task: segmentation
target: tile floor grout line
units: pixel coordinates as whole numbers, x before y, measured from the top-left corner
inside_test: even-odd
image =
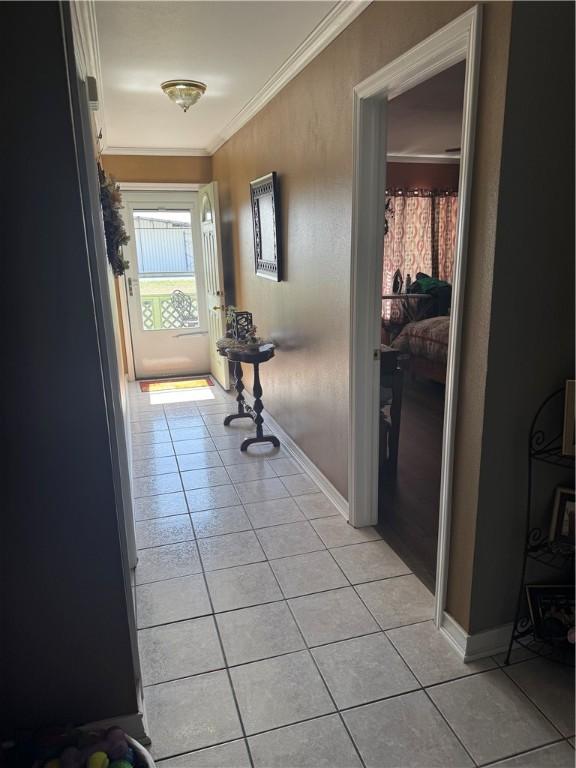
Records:
[[[410,626],[415,626],[421,623],[427,623],[434,620],[430,619],[423,622],[417,622],[399,627],[395,627],[388,630],[384,630],[384,633],[389,641],[419,682],[422,688],[428,689],[437,687],[446,683],[455,682],[459,680],[466,679],[497,669],[497,665],[491,668],[471,672],[455,677],[428,684],[423,683],[414,670],[413,671],[408,662],[404,657],[400,648],[395,644],[393,639],[387,634],[398,629],[403,629]]]
[[[251,768],[254,768],[254,763],[248,741],[245,726],[241,714],[240,709],[230,673],[226,653],[217,621],[212,598],[207,579],[204,563],[197,539],[195,539],[195,547],[201,569],[201,574],[208,599],[213,623],[218,640],[228,682],[231,691],[238,720],[244,741],[248,754]],[[186,493],[184,493],[185,502],[188,509],[188,515],[194,532],[196,534]],[[182,482],[181,471],[179,470],[180,481]]]
[[[473,766],[478,766],[479,764],[474,758],[470,752],[447,719],[429,694],[426,688],[422,688],[423,691],[428,700],[432,705],[433,707],[438,713],[458,742],[462,747],[472,762]]]
[[[193,531],[191,538],[186,538],[180,539],[166,543],[160,544],[153,544],[153,545],[137,547],[137,552],[143,552],[152,549],[156,549],[160,547],[186,543],[188,541],[193,541],[197,539]],[[188,517],[188,513],[183,513],[180,515],[175,515],[175,517]],[[140,522],[148,522],[146,521],[137,521]],[[157,518],[160,519],[165,519],[163,518]]]
[[[346,731],[357,754],[362,767],[366,768],[365,763],[355,742],[351,735],[347,726],[339,712],[338,707],[326,682],[319,669],[317,664],[294,614],[275,573],[273,568],[269,565],[271,571],[279,589],[284,598],[284,602],[301,637],[308,655],[318,672],[328,695],[342,724]],[[248,518],[252,526],[252,530],[258,541],[259,541],[256,531],[252,525],[252,521]],[[267,564],[269,563],[268,556],[264,550]],[[247,740],[251,761],[252,759],[249,743]],[[234,689],[233,682],[231,679],[232,688]],[[263,549],[261,542],[260,544],[261,549]],[[296,651],[297,654],[302,651]],[[291,723],[286,725],[293,725]],[[257,734],[250,734],[252,736]],[[209,588],[207,583],[207,589]]]
[[[286,725],[276,726],[263,731],[259,731],[249,734],[244,741],[248,742],[250,738],[264,735],[278,731],[286,728],[313,722],[317,720],[325,719],[330,717],[334,717],[339,713],[335,712],[325,714],[299,720],[293,723]],[[203,750],[244,740],[241,736],[225,741],[206,747],[201,747],[165,756],[158,760],[159,764],[164,761],[177,757],[181,757],[190,754],[194,754]]]
[[[264,551],[265,560],[258,562],[265,562],[272,571],[275,580],[278,584],[280,591],[283,596],[283,600],[267,601],[264,603],[258,603],[252,606],[244,606],[240,608],[231,609],[227,611],[221,611],[217,614],[214,610],[211,594],[209,589],[206,577],[206,572],[203,561],[198,548],[198,542],[195,538],[195,547],[201,564],[203,579],[213,613],[205,614],[212,616],[218,635],[224,659],[226,665],[226,669],[236,705],[238,714],[244,735],[244,740],[249,750],[248,739],[244,726],[237,702],[234,688],[230,677],[229,670],[241,666],[271,659],[303,651],[293,651],[275,655],[261,659],[257,659],[239,664],[230,667],[227,661],[222,641],[220,635],[217,616],[223,614],[240,610],[244,610],[278,602],[285,602],[305,645],[305,648],[312,659],[321,678],[336,709],[335,713],[331,713],[327,715],[316,716],[299,722],[308,722],[317,719],[323,718],[337,713],[347,732],[351,739],[352,743],[360,758],[362,760],[361,756],[358,749],[341,716],[341,711],[347,711],[381,701],[385,701],[398,696],[405,695],[406,692],[392,696],[358,705],[341,709],[338,707],[322,674],[316,663],[312,650],[314,648],[348,641],[354,639],[371,635],[382,634],[388,639],[395,651],[400,657],[407,668],[415,678],[419,687],[413,690],[423,690],[428,698],[439,713],[448,726],[450,730],[466,752],[470,757],[475,765],[478,764],[474,760],[471,755],[450,724],[436,705],[427,692],[427,690],[435,687],[482,674],[490,671],[501,670],[514,684],[521,692],[526,699],[531,703],[560,736],[560,738],[548,743],[551,744],[559,743],[566,740],[570,745],[569,737],[564,736],[549,718],[544,714],[540,708],[520,686],[508,675],[504,666],[499,664],[495,658],[491,657],[492,660],[497,666],[491,670],[483,670],[470,674],[431,684],[430,686],[423,686],[409,666],[399,650],[389,636],[388,638],[387,632],[407,626],[412,626],[421,623],[425,623],[431,619],[428,619],[396,627],[392,627],[386,630],[382,629],[380,624],[363,600],[355,588],[361,584],[371,583],[377,581],[383,581],[392,578],[398,578],[406,574],[398,574],[397,576],[385,577],[382,579],[375,579],[365,582],[359,582],[353,585],[350,580],[342,570],[332,554],[331,550],[340,548],[346,546],[353,546],[357,544],[371,542],[354,542],[351,544],[345,544],[329,548],[325,544],[325,549],[321,550],[314,550],[315,552],[328,551],[338,568],[342,573],[349,585],[353,588],[355,593],[359,598],[369,613],[374,619],[379,629],[374,632],[352,638],[348,638],[330,643],[324,643],[317,646],[309,646],[299,626],[295,616],[292,611],[289,600],[307,596],[308,595],[299,595],[292,598],[287,598],[279,583],[273,568],[270,567],[273,560],[280,560],[301,555],[312,554],[312,552],[308,553],[298,553],[295,555],[285,555],[280,558],[274,558],[271,560]],[[245,504],[258,503],[258,501],[275,501],[278,499],[265,499],[254,502],[244,502],[240,499],[241,503],[233,506],[242,506],[243,510],[247,517],[251,527],[247,531],[251,530],[255,535],[257,540],[259,541],[257,533],[258,530],[292,524],[293,523],[279,523],[263,526],[256,528],[247,514]],[[221,451],[231,450],[227,448],[218,449],[217,447],[216,451],[221,462],[231,482],[229,483],[236,489],[237,482],[255,482],[270,479],[276,479],[272,477],[256,478],[250,481],[239,481],[235,482],[230,475],[228,471],[228,466],[238,466],[236,465],[224,465],[222,460]],[[280,480],[281,484],[285,487],[289,495],[285,498],[295,499],[295,495],[286,487],[282,481],[282,477],[289,477],[290,475],[281,476],[277,474],[275,477]],[[214,572],[225,570],[236,567],[240,567],[248,565],[254,565],[257,563],[247,563],[240,566],[227,566],[221,569],[215,569]],[[526,750],[516,754],[527,754],[549,745],[543,744],[534,749]],[[307,593],[310,594],[320,594],[338,589],[346,588],[348,587],[341,587],[325,590],[321,590],[317,592]],[[299,496],[315,493],[321,494],[320,488],[315,491],[307,491],[296,495]],[[178,456],[176,456],[176,461],[178,468],[178,473],[182,479],[182,473],[191,470],[181,470],[178,461]],[[201,537],[201,539],[208,538],[215,538],[219,536],[233,534],[238,532],[230,532],[230,534],[218,534],[208,537]],[[269,729],[257,733],[266,733],[272,730],[277,730],[288,726],[283,725],[276,728]],[[162,519],[164,517],[172,517],[170,516],[163,516],[159,518],[147,518],[137,522],[145,522],[148,520]],[[218,508],[213,508],[206,510],[198,510],[201,512],[206,512],[211,511],[217,514]],[[514,663],[514,665],[533,660],[531,659],[525,659]],[[308,477],[310,477],[302,467],[302,471],[298,473]],[[188,511],[188,515],[193,526],[192,512]],[[323,519],[321,518],[306,518],[306,522],[310,523],[312,519]],[[185,490],[184,495],[188,509],[188,501]],[[193,620],[201,617],[194,617],[190,619],[183,619],[183,621],[188,620]],[[269,461],[263,455],[262,459],[264,462]],[[223,743],[227,743],[238,740],[233,739]],[[195,674],[209,674],[209,672],[203,672]],[[294,461],[293,457],[289,455],[288,458]],[[298,724],[299,723],[290,723],[289,726]],[[317,532],[313,525],[311,526],[317,534]],[[170,474],[166,472],[156,474]],[[255,732],[249,736],[257,735]],[[251,761],[253,759],[249,751]],[[153,494],[156,495],[167,495],[165,494]],[[197,468],[200,469],[210,469],[208,468]],[[373,541],[382,540],[383,539],[377,539]],[[199,750],[189,750],[194,752]],[[219,487],[217,486],[207,486],[210,487]],[[156,545],[159,546],[168,546],[166,545]],[[180,454],[184,456],[189,454]],[[146,586],[144,584],[137,586]],[[166,683],[171,681],[162,681]],[[150,583],[158,583],[156,582],[147,582]],[[174,448],[174,443],[171,444]],[[177,542],[169,542],[172,543],[179,543]],[[166,622],[169,623],[176,623],[174,622]],[[155,625],[158,626],[165,626],[163,625]],[[162,683],[152,684],[157,685]],[[278,457],[278,459],[283,457]],[[304,522],[303,520],[299,522]]]
[[[532,754],[542,749],[568,741],[567,739],[563,738],[564,739],[557,740],[540,745],[540,746],[514,753],[503,758],[498,758],[494,761],[486,763],[478,763],[479,768],[489,768],[498,764],[505,760],[509,760],[516,757]]]
[[[350,580],[347,575],[339,565],[336,559],[332,553],[330,549],[327,549],[336,565],[339,567],[350,586],[353,590],[356,595],[364,606],[370,615],[382,632],[386,631],[373,613],[365,602],[362,597],[358,592],[354,585]],[[411,622],[414,624],[423,623],[419,621],[417,622]],[[389,578],[395,578],[394,576]],[[368,583],[373,583],[371,582],[365,582]]]
[[[373,632],[311,646],[296,650],[288,651],[239,663],[202,671],[191,674],[147,684],[143,687],[148,688],[179,680],[194,678],[200,676],[216,671],[221,671],[227,668],[234,669],[263,661],[268,661],[272,659],[279,658],[300,653],[307,650],[312,652],[318,648],[341,644],[353,640],[379,635],[386,635],[381,629]],[[423,684],[417,677],[407,664],[407,662],[402,658],[405,665],[415,679],[417,685],[413,688],[400,692],[348,706],[339,707],[336,703],[336,708],[335,712],[322,715],[317,715],[311,718],[296,722],[305,722],[341,712],[345,713],[383,702],[398,698],[419,691],[426,691],[450,683],[478,676],[490,671],[495,671],[495,669],[489,670],[482,670],[463,676],[448,679],[428,685]],[[159,626],[167,626],[176,623],[181,623],[187,621],[194,621],[199,618],[215,618],[223,613],[221,612],[217,614],[213,613],[205,614],[202,616],[181,619],[150,627],[145,627],[140,630],[153,629]],[[570,736],[562,736],[549,743],[558,743],[564,741],[569,742]],[[231,609],[228,613],[253,607],[260,607],[260,605],[268,605],[271,603],[264,603],[253,606],[248,606],[245,608]],[[274,602],[279,603],[287,603],[288,599],[284,598]],[[289,726],[283,725],[267,730],[274,730]],[[505,758],[497,758],[496,763],[500,760]],[[394,645],[394,649],[399,653],[398,649]],[[533,749],[539,749],[544,744]],[[269,731],[262,731],[258,733],[265,733]],[[524,750],[528,752],[533,750]]]
[[[238,742],[244,742],[246,747],[247,738],[237,737],[236,738],[214,744],[207,747],[200,747],[188,750],[184,752],[172,753],[156,760],[155,765],[161,768],[167,761],[195,754],[207,750],[215,749],[219,747]],[[252,765],[251,768],[255,768]]]
[[[147,625],[142,627],[137,627],[138,632],[156,628],[169,626],[173,624],[182,623],[190,621],[194,621],[197,619],[207,618],[213,615],[212,613],[204,613],[194,616],[181,618],[170,621],[164,621],[158,624]]]
[[[251,768],[254,768],[254,763],[250,747],[247,736],[246,729],[242,716],[237,696],[232,679],[224,645],[214,609],[212,597],[206,575],[203,558],[196,541],[196,546],[202,570],[202,575],[212,613],[215,629],[226,670],[226,674],[243,737],[248,754]]]
[[[332,693],[324,676],[321,671],[294,613],[289,601],[285,596],[285,601],[288,609],[305,645],[305,647],[312,662],[318,673],[334,707],[335,711],[351,742],[363,768],[366,768],[366,764],[360,751],[348,727],[343,718],[337,703]],[[284,595],[282,587],[273,569],[271,569],[277,582],[280,591]]]
[[[523,695],[537,710],[562,738],[567,738],[554,723],[544,712],[541,708],[515,680],[507,673],[506,668],[502,667],[499,669],[514,685]],[[530,658],[525,661],[532,661]]]
[[[398,651],[386,634],[386,630],[384,630],[381,624],[373,613],[366,604],[355,588],[355,586],[344,571],[340,566],[330,550],[329,548],[328,550],[335,564],[341,571],[356,595],[364,606],[374,621],[376,625],[390,643],[404,664],[409,673],[414,677],[416,681],[420,684],[420,681],[412,670],[407,662]],[[413,624],[424,623],[422,622],[413,622]]]
[[[135,523],[145,522],[149,522],[153,520],[161,520],[184,515],[187,514],[196,514],[204,512],[217,511],[220,509],[225,509],[231,507],[243,506],[245,508],[246,504],[241,502],[240,504],[227,505],[229,507],[224,507],[210,508],[196,512],[176,512],[172,514],[162,515],[146,518],[135,518]],[[282,525],[290,525],[296,523],[310,522],[312,520],[323,519],[327,519],[330,517],[337,517],[339,513],[337,512],[333,515],[324,515],[317,518],[305,518],[287,523],[273,523],[258,527],[254,530],[259,530],[267,528],[278,527]],[[286,557],[290,557],[293,555],[287,555],[277,558],[273,558],[274,560],[283,559]],[[139,500],[153,497],[139,497]],[[305,552],[299,554],[309,554],[312,552]],[[157,494],[160,495],[174,495],[170,493],[168,494]],[[214,534],[217,535],[228,535],[226,534]],[[165,546],[164,544],[154,546]],[[315,551],[325,551],[323,550],[312,550]],[[368,582],[358,582],[361,583],[370,583]],[[404,575],[409,575],[413,572],[409,574],[401,574]],[[388,578],[396,578],[394,577],[385,577]],[[279,499],[271,501],[279,501]],[[174,492],[178,493],[182,492]],[[377,580],[381,579],[373,579]]]

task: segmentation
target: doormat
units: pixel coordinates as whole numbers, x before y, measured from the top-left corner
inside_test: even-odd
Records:
[[[210,386],[214,386],[214,383],[210,377],[199,377],[201,378],[151,380],[139,382],[141,391],[146,393],[176,390],[184,390]]]

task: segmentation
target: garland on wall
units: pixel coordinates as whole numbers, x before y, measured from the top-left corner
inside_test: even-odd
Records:
[[[122,276],[130,264],[123,257],[122,248],[130,239],[128,235],[120,212],[123,207],[120,187],[112,177],[108,176],[99,163],[98,171],[100,186],[100,198],[103,216],[104,228],[108,260],[115,276]]]

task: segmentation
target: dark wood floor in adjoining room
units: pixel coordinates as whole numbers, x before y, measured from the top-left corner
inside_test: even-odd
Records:
[[[381,470],[379,488],[379,520],[378,529],[389,544],[423,582],[434,592],[435,588],[439,510],[440,479],[442,456],[442,438],[445,389],[443,385],[427,380],[415,380],[406,375],[404,385],[397,475],[393,476],[388,472]]]

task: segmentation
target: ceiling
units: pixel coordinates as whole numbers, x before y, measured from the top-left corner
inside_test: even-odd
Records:
[[[278,70],[292,63],[296,51],[310,36],[329,40],[323,25],[342,6],[349,6],[347,24],[366,4],[289,0],[220,2],[155,0],[144,2],[95,2],[101,77],[100,110],[105,133],[105,152],[118,152],[170,154],[209,154],[232,133],[231,127],[241,119],[255,99],[263,103],[262,90],[274,75],[278,81]],[[207,93],[186,114],[160,91],[160,82],[174,78],[196,79],[207,83]]]
[[[388,109],[388,154],[425,158],[441,157],[452,158],[457,161],[460,153],[445,153],[446,149],[460,147],[464,92],[465,62],[460,62],[390,101]]]

